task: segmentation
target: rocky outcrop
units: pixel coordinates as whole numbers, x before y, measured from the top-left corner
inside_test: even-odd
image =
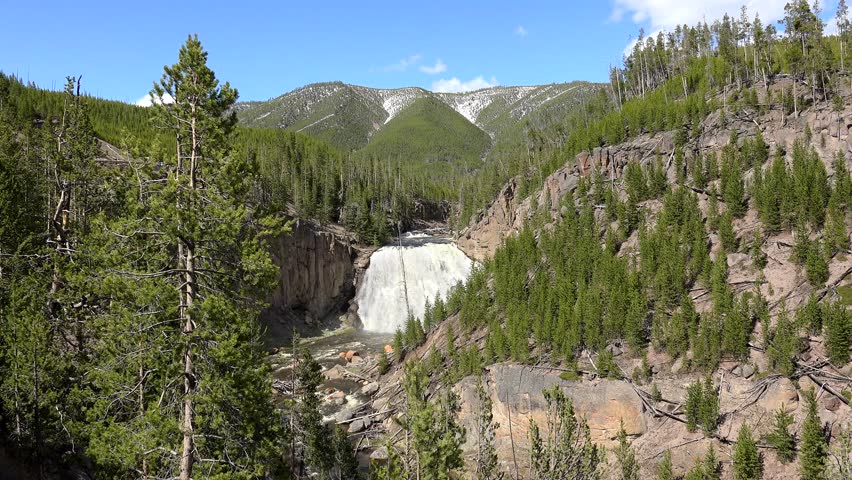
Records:
[[[272,251],[272,259],[279,268],[279,280],[271,299],[273,307],[303,310],[315,318],[322,318],[346,302],[354,292],[354,270],[353,261],[355,252],[348,240],[340,237],[312,222],[297,220],[294,224],[291,232],[276,241]]]
[[[599,173],[606,179],[615,179],[621,177],[625,165],[630,161],[644,163],[656,157],[655,152],[671,152],[674,147],[673,135],[667,132],[652,136],[645,135],[631,141],[611,147],[598,147],[589,152],[582,152],[546,178],[541,189],[523,198],[517,197],[518,179],[514,178],[508,182],[490,205],[473,218],[468,226],[459,233],[457,240],[459,247],[469,256],[480,261],[490,257],[506,237],[513,235],[522,229],[525,222],[536,212],[536,208],[548,207],[551,218],[555,219],[559,217],[564,200],[569,193],[575,190],[581,177]]]
[[[605,146],[582,152],[569,160],[558,170],[545,179],[543,187],[527,195],[518,195],[518,178],[510,179],[494,200],[474,218],[458,235],[458,246],[474,259],[481,260],[490,257],[506,237],[513,235],[522,229],[525,221],[535,213],[533,206],[549,206],[551,217],[557,219],[566,194],[574,190],[580,177],[600,173],[604,179],[619,179],[628,162],[648,163],[659,157],[664,161],[670,179],[676,178],[672,166],[675,147],[675,133],[670,131],[651,134],[642,134],[618,145]],[[759,130],[772,153],[779,147],[784,151],[789,151],[793,141],[804,136],[806,127],[810,128],[814,140],[812,144],[826,164],[829,175],[833,172],[831,161],[837,151],[845,152],[849,158],[852,147],[852,107],[836,113],[828,103],[821,103],[798,115],[783,117],[781,111],[775,110],[759,115],[750,115],[743,113],[723,115],[718,111],[707,116],[702,123],[699,136],[692,139],[683,147],[688,156],[695,156],[719,152],[735,131],[741,140],[755,136]]]
[[[269,300],[270,306],[262,316],[267,329],[266,339],[268,343],[287,343],[294,327],[304,334],[316,329],[330,316],[336,317],[345,310],[350,299],[354,296],[356,271],[355,262],[358,252],[345,232],[334,227],[324,226],[314,222],[296,219],[293,224],[290,232],[275,240],[271,248],[272,259],[279,270],[276,286]]]
[[[537,193],[522,200],[516,199],[517,179],[511,179],[490,205],[471,221],[470,225],[460,232],[456,239],[459,247],[470,257],[479,261],[489,258],[502,243],[504,239],[518,232],[534,212],[533,200],[538,205],[551,205],[551,215],[558,214],[560,203],[563,197],[576,188],[580,176],[574,164],[559,169],[545,179],[544,187]]]
[[[622,420],[627,434],[635,437],[646,432],[646,423],[640,399],[626,382],[602,380],[569,382],[561,379],[556,371],[537,369],[515,364],[500,364],[491,366],[484,377],[493,405],[494,420],[500,425],[496,432],[495,445],[499,458],[506,459],[512,458],[513,445],[517,456],[525,458],[529,448],[528,439],[530,420],[534,420],[543,429],[547,423],[547,405],[542,391],[557,385],[571,398],[577,414],[587,420],[593,441],[608,446],[617,435]],[[465,452],[473,454],[476,450],[477,415],[479,411],[479,404],[476,394],[474,377],[469,377],[454,386],[461,399],[460,423],[466,427],[467,437]]]

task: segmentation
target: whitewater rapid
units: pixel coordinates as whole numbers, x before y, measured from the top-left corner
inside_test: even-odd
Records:
[[[465,281],[474,263],[451,240],[419,233],[403,235],[398,244],[381,248],[374,253],[356,294],[356,302],[364,330],[390,333],[404,326],[407,316],[405,293],[407,284],[408,303],[415,318],[422,318],[427,297],[432,304],[439,294],[445,301],[448,291],[460,281]]]

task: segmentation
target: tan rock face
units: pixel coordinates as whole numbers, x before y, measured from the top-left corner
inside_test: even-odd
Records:
[[[539,206],[549,205],[552,216],[557,216],[562,199],[577,186],[579,175],[577,166],[570,162],[546,178],[542,189],[522,201],[516,198],[517,183],[515,179],[510,180],[497,197],[485,211],[471,221],[470,225],[458,235],[457,244],[467,255],[476,260],[481,261],[492,256],[494,252],[502,243],[504,239],[519,232],[532,212],[533,198]]]
[[[494,365],[485,377],[493,405],[494,420],[500,425],[496,433],[495,445],[500,459],[507,461],[512,458],[513,443],[518,462],[525,462],[529,446],[528,439],[530,420],[534,420],[542,429],[546,429],[546,402],[541,392],[558,384],[572,400],[577,415],[584,417],[588,423],[593,441],[608,446],[616,436],[622,419],[628,435],[642,435],[646,430],[646,421],[643,415],[641,401],[625,382],[601,380],[593,382],[570,382],[560,379],[557,371],[540,370],[518,365]],[[476,450],[477,415],[479,411],[479,403],[474,389],[475,379],[468,377],[455,387],[461,398],[460,422],[467,430],[466,454],[473,454]]]
[[[758,404],[769,414],[771,414],[783,406],[788,413],[795,411],[798,407],[798,402],[799,398],[797,390],[791,381],[786,378],[782,378],[770,385],[761,399]]]

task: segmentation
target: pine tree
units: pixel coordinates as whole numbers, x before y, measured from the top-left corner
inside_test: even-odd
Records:
[[[328,434],[322,420],[322,415],[319,409],[321,400],[318,394],[318,390],[322,383],[321,366],[312,356],[309,350],[305,347],[298,358],[297,373],[298,385],[301,392],[298,404],[293,413],[295,421],[294,435],[301,449],[301,455],[296,455],[298,467],[303,470],[305,466],[322,473],[327,473],[332,467],[334,460],[333,445],[328,442]]]
[[[390,361],[386,353],[383,349],[379,354],[378,363],[379,374],[382,375],[386,374],[390,369]]]
[[[559,480],[570,478],[593,480],[601,478],[600,464],[603,460],[602,455],[597,446],[591,441],[589,429],[585,421],[576,417],[572,402],[557,385],[553,389],[545,390],[544,395],[547,403],[548,419],[547,432],[553,432],[543,439],[537,425],[531,418],[529,432],[531,448],[530,458],[532,478],[544,480]]]
[[[834,194],[838,201],[838,208],[844,208],[848,212],[850,208],[852,200],[852,175],[846,166],[846,161],[844,151],[838,151],[833,162],[834,176]]]
[[[717,230],[719,226],[719,222],[720,218],[718,205],[717,194],[714,187],[712,187],[708,192],[708,210],[707,217],[708,227],[711,232]]]
[[[813,389],[805,391],[805,399],[807,414],[801,428],[801,437],[799,455],[799,469],[802,480],[821,480],[825,479],[827,451],[827,446],[821,422],[817,412],[817,404]]]
[[[818,336],[822,331],[823,326],[822,309],[816,296],[813,291],[806,303],[797,310],[796,315],[796,322],[797,328],[805,328],[811,333]]]
[[[813,244],[809,237],[809,235],[806,224],[803,220],[799,220],[796,224],[794,232],[794,238],[795,242],[793,248],[793,258],[798,263],[803,264],[807,261],[809,254],[813,248]]]
[[[352,445],[349,440],[347,433],[340,426],[332,426],[333,432],[331,438],[333,457],[331,470],[328,475],[331,480],[357,480],[359,477],[359,465]]]
[[[699,417],[702,428],[706,435],[711,435],[716,431],[719,420],[719,399],[717,391],[709,375],[705,381],[702,394],[702,400],[699,412]]]
[[[52,271],[48,269],[40,274],[17,278],[8,292],[9,304],[4,304],[0,313],[0,348],[0,399],[0,411],[10,419],[9,439],[11,446],[31,453],[33,461],[45,462],[52,451],[61,444],[59,434],[62,430],[60,414],[65,413],[66,400],[61,397],[63,390],[61,382],[68,364],[54,342],[53,325],[44,309],[44,299],[48,297],[48,290]]]
[[[404,336],[401,330],[398,327],[394,334],[393,347],[393,352],[397,363],[401,362],[404,358],[405,354],[405,345]]]
[[[775,447],[778,458],[784,463],[792,461],[796,457],[795,444],[795,439],[788,429],[794,422],[792,415],[788,414],[783,404],[774,414],[772,430],[767,436],[766,440],[768,444]]]
[[[422,329],[426,335],[431,331],[435,323],[433,315],[433,307],[427,296],[424,308],[424,313],[422,319]]]
[[[620,474],[619,478],[622,480],[639,480],[639,465],[635,453],[627,439],[627,435],[624,426],[623,418],[620,422],[620,427],[617,438],[618,444],[614,451]]]
[[[388,458],[386,462],[372,461],[370,469],[370,480],[397,480],[410,478],[410,473],[404,460],[398,452],[394,445],[389,443],[384,446],[388,454]]]
[[[703,388],[701,382],[699,381],[689,385],[687,388],[687,399],[685,405],[687,423],[687,427],[690,432],[694,432],[700,424],[700,414],[703,401]]]
[[[749,245],[749,252],[754,266],[759,270],[761,270],[767,266],[767,254],[762,250],[763,240],[760,230],[758,228],[753,234],[752,239]]]
[[[658,464],[657,469],[657,480],[675,480],[675,476],[673,471],[673,467],[671,458],[671,454],[670,450],[666,450],[663,455],[662,461]]]
[[[720,186],[723,199],[727,208],[733,218],[740,218],[745,212],[747,206],[744,199],[744,194],[745,190],[743,180],[742,168],[736,153],[736,144],[731,144],[723,149],[722,159],[721,182]]]
[[[721,477],[720,465],[717,459],[714,446],[711,444],[703,460],[702,465],[705,480],[719,480]]]
[[[845,251],[849,245],[849,234],[846,228],[844,212],[840,206],[840,200],[837,191],[831,196],[826,213],[826,223],[823,232],[826,255],[830,258],[839,252]]]
[[[820,310],[821,316],[824,320],[824,331],[826,352],[831,362],[836,366],[844,366],[849,360],[849,355],[850,339],[852,339],[852,329],[850,315],[848,311],[841,302],[836,302],[832,303],[825,303]]]
[[[125,204],[119,215],[100,216],[84,251],[91,279],[87,284],[91,298],[111,299],[98,307],[93,323],[104,346],[93,357],[89,380],[101,394],[88,413],[90,450],[97,453],[97,468],[122,479],[140,470],[152,477],[191,479],[197,459],[205,458],[204,475],[262,475],[279,467],[280,416],[274,408],[257,318],[276,277],[266,240],[282,233],[281,223],[263,213],[250,194],[257,185],[257,169],[247,158],[229,154],[236,116],[228,113],[238,95],[227,83],[221,85],[207,65],[207,54],[196,37],[190,37],[180,49],[178,63],[168,68],[150,95],[156,100],[151,112],[157,128],[175,140],[173,146],[110,178]],[[117,404],[109,399],[110,394],[125,399]],[[176,450],[174,457],[156,453]],[[173,104],[157,100],[172,97]]]
[[[744,423],[740,428],[732,457],[733,457],[734,478],[737,480],[758,480],[762,477],[763,467],[762,460],[755,441],[748,426]]]
[[[738,242],[732,223],[733,218],[730,210],[726,210],[726,212],[720,216],[718,227],[719,239],[724,249],[729,252],[735,252],[738,246]]]
[[[831,450],[832,461],[829,466],[829,478],[834,479],[845,479],[852,478],[852,431],[847,427],[841,429]]]
[[[476,391],[479,402],[479,408],[477,417],[478,427],[478,434],[477,443],[478,447],[477,458],[476,475],[479,480],[498,480],[503,478],[503,473],[499,471],[499,466],[494,442],[496,431],[500,425],[493,421],[492,403],[489,392],[486,390],[481,373],[477,376]]]
[[[799,339],[797,326],[790,319],[786,307],[786,302],[782,302],[779,313],[777,317],[775,327],[772,331],[771,338],[769,343],[768,352],[771,368],[775,371],[782,375],[788,376],[792,376],[795,370],[794,357],[798,352]]]
[[[411,447],[407,453],[415,477],[427,480],[448,480],[451,476],[453,471],[463,466],[461,447],[464,437],[464,429],[457,424],[455,418],[458,408],[458,400],[454,393],[447,387],[437,404],[429,401],[427,397],[428,378],[421,364],[415,362],[407,363],[403,382],[406,399],[405,427],[411,438]]]
[[[828,279],[829,276],[828,265],[824,257],[824,250],[812,245],[808,250],[806,256],[806,266],[805,264],[808,279],[812,286],[819,288],[823,286]]]

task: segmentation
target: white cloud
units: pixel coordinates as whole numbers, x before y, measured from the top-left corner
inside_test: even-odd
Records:
[[[447,65],[439,58],[436,62],[434,66],[430,66],[426,65],[420,66],[420,71],[432,75],[444,72],[447,70]]]
[[[628,14],[634,23],[650,24],[650,30],[672,30],[678,25],[688,24],[692,25],[705,20],[709,22],[722,17],[726,13],[731,16],[738,18],[743,0],[706,0],[699,2],[694,2],[682,0],[615,0],[613,9],[610,16],[610,21],[619,22]],[[783,18],[784,6],[788,0],[752,0],[745,2],[748,15],[752,20],[758,12],[763,23],[775,22]]]
[[[387,65],[378,69],[384,72],[402,72],[407,70],[408,68],[417,64],[422,60],[422,56],[419,54],[414,54],[402,59],[397,62],[393,64]]]
[[[472,91],[497,86],[499,85],[495,77],[491,76],[490,80],[486,80],[483,76],[479,76],[468,81],[462,81],[456,77],[449,79],[441,79],[432,83],[432,91],[444,93],[455,93]]]
[[[527,36],[528,33],[526,29],[521,25],[519,25],[515,28],[514,33],[519,36],[523,37]]]
[[[823,32],[824,35],[838,35],[837,19],[833,16],[831,19],[825,22],[825,26]]]
[[[166,92],[161,98],[158,98],[152,101],[152,97],[150,93],[149,93],[135,102],[135,105],[143,107],[149,107],[153,105],[153,103],[160,103],[167,104],[174,103],[174,98]]]

